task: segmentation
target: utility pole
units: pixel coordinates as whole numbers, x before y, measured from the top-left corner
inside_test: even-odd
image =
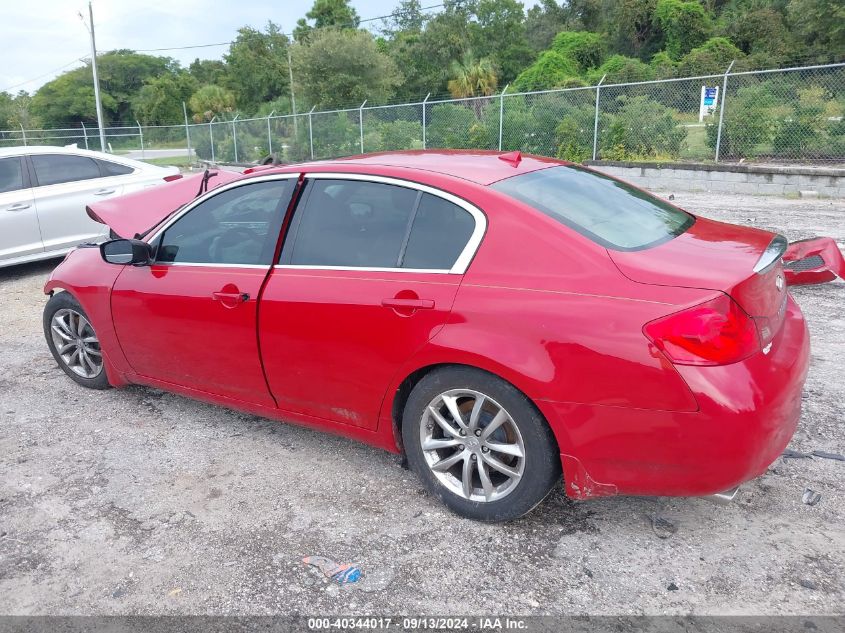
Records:
[[[90,36],[91,48],[91,56],[96,108],[101,148],[102,153],[106,151],[106,146],[103,119],[103,114],[100,93],[97,66],[97,58],[93,15],[92,2],[89,0],[89,14],[90,28],[85,22],[83,15],[79,13],[80,18],[88,31]]]
[[[297,138],[298,132],[296,104],[295,99],[293,79],[291,56],[290,49],[291,43],[289,39],[287,47],[287,54],[289,73],[289,79],[292,111],[294,116],[294,132],[295,138]]]

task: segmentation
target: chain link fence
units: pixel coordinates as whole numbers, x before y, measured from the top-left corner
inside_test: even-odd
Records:
[[[740,161],[836,163],[845,161],[845,63],[761,71],[731,72],[729,67],[724,74],[630,83],[607,84],[530,93],[510,93],[467,99],[429,100],[413,103],[334,110],[247,119],[233,116],[208,122],[165,126],[124,125],[105,129],[106,150],[142,158],[185,156],[186,160],[250,163],[272,154],[285,163],[389,150],[436,148],[465,148],[515,150],[577,161],[596,159],[623,161]],[[100,150],[99,130],[82,126],[68,129],[0,131],[0,147],[39,144],[76,146]]]

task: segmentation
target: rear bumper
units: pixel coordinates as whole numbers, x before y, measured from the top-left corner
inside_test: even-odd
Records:
[[[549,402],[538,403],[552,426],[561,447],[567,494],[578,499],[617,494],[676,496],[696,496],[720,493],[762,474],[784,449],[794,433],[800,416],[801,394],[809,364],[809,337],[802,313],[790,296],[784,323],[767,354],[761,352],[741,362],[721,367],[676,367],[693,392],[700,408],[694,412],[675,412]]]

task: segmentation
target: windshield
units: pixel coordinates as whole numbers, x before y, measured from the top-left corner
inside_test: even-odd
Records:
[[[578,166],[559,166],[512,177],[493,184],[492,188],[524,203],[579,232],[595,242],[610,249],[627,251],[648,248],[669,240],[685,231],[695,221],[693,216],[653,196],[624,183]]]

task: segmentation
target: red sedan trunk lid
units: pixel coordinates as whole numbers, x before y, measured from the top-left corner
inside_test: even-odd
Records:
[[[198,194],[204,174],[198,173],[171,182],[167,182],[133,193],[108,199],[89,205],[86,209],[92,219],[108,226],[121,237],[130,238],[137,234],[142,233],[162,220],[175,210],[194,199]],[[243,177],[239,172],[216,170],[216,175],[210,179],[208,185],[209,190]]]
[[[781,325],[786,297],[782,263],[779,258],[771,265],[758,273],[753,270],[776,235],[766,231],[723,223],[697,217],[695,223],[683,234],[652,248],[630,252],[609,251],[609,255],[623,274],[636,282],[656,285],[688,287],[722,291],[731,296],[748,314],[756,319],[764,346],[776,333]]]

